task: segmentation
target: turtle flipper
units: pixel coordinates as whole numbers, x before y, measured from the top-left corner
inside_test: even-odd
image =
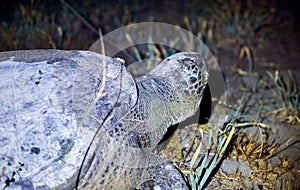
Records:
[[[165,163],[155,166],[152,167],[147,169],[147,177],[142,179],[144,180],[143,181],[137,189],[150,190],[154,189],[169,190],[182,190],[189,189],[189,188],[179,170],[174,166],[170,163],[166,162]]]

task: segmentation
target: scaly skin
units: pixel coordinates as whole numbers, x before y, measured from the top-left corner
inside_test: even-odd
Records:
[[[94,53],[83,51],[32,50],[28,51],[4,52],[0,53],[0,117],[0,168],[2,172],[0,176],[0,188],[5,190],[22,188],[33,189],[73,189],[78,181],[78,189],[182,189],[189,189],[180,172],[166,160],[154,154],[153,150],[162,138],[168,127],[184,120],[195,113],[200,103],[204,87],[207,82],[207,70],[202,55],[190,52],[176,54],[166,59],[155,68],[149,75],[136,79],[136,85],[128,72],[117,60]],[[97,103],[93,103],[103,81],[103,60],[106,60],[106,79],[104,92]],[[78,174],[82,163],[82,170]]]
[[[147,76],[142,77],[137,79],[138,95],[138,99],[136,105],[120,116],[116,119],[112,119],[115,114],[110,119],[118,121],[113,125],[105,125],[105,130],[101,136],[107,138],[110,143],[110,148],[103,152],[103,146],[96,155],[106,155],[99,159],[101,163],[105,163],[104,166],[111,166],[111,168],[99,169],[99,165],[94,168],[90,175],[99,177],[94,177],[85,184],[85,189],[99,189],[100,186],[106,189],[115,189],[116,187],[121,189],[148,188],[173,189],[188,189],[186,184],[180,173],[172,164],[156,155],[152,151],[162,138],[168,127],[182,121],[191,116],[196,112],[201,100],[204,88],[207,82],[208,74],[204,61],[199,54],[190,52],[176,54],[165,60]],[[104,170],[109,172],[102,176]],[[118,109],[114,111],[120,112]],[[114,168],[118,165],[118,169]]]

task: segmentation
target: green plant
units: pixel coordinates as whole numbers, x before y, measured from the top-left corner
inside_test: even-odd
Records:
[[[31,1],[29,5],[22,4],[18,4],[14,10],[14,22],[2,21],[0,24],[0,40],[1,48],[4,48],[12,50],[21,49],[29,49],[38,47],[41,48],[56,48],[61,41],[62,37],[62,28],[58,25],[56,23],[54,14],[48,15],[38,8],[35,2]]]
[[[202,148],[202,142],[200,143],[198,147],[194,153],[190,162],[189,169],[188,171],[183,171],[184,174],[187,175],[190,184],[193,190],[198,190],[203,189],[213,175],[216,170],[217,165],[219,164],[223,157],[228,145],[230,142],[233,136],[235,131],[235,127],[233,126],[229,132],[229,134],[224,133],[219,136],[217,146],[217,153],[216,151],[211,159],[210,160],[209,156],[211,153],[213,145],[212,142],[212,134],[213,134],[212,130],[210,130],[209,139],[209,149],[207,149],[204,155],[201,160],[198,164],[196,164],[196,160],[197,160],[200,154],[200,152]]]
[[[215,27],[215,23],[213,19],[207,19],[203,17],[200,16],[196,18],[190,18],[186,16],[183,18],[183,22],[182,26],[199,38],[199,39],[203,41],[203,43],[207,45],[208,47],[213,48],[214,46],[214,42],[215,38],[214,33]],[[193,44],[193,42],[190,43]]]
[[[217,133],[217,140],[213,143],[212,139],[213,135],[212,130],[210,130],[208,147],[206,150],[202,150],[204,154],[200,160],[196,162],[199,158],[201,150],[202,146],[202,141],[194,152],[190,161],[188,162],[189,166],[188,170],[183,170],[183,172],[187,177],[189,179],[188,182],[191,186],[193,190],[199,190],[204,188],[209,182],[214,175],[218,170],[223,159],[225,159],[227,154],[229,149],[228,149],[230,142],[235,141],[236,138],[239,138],[240,134],[238,131],[242,128],[253,126],[260,127],[258,128],[268,129],[268,126],[255,120],[253,121],[246,121],[245,110],[247,107],[248,98],[247,91],[244,91],[242,96],[240,100],[240,104],[233,113],[229,116],[229,120],[221,126],[218,126],[219,130]],[[202,137],[204,132],[201,132]],[[214,149],[216,152],[212,153]],[[232,105],[230,109],[233,109]]]
[[[255,48],[257,44],[256,42],[261,42],[258,40],[263,40],[266,35],[270,35],[272,27],[275,22],[275,16],[276,10],[273,5],[274,3],[265,0],[261,1],[255,0],[244,0],[246,1],[234,0],[230,1],[224,0],[217,0],[219,1],[210,4],[206,8],[206,17],[214,20],[215,24],[215,38],[219,45],[222,44],[226,45],[227,48],[230,43],[234,48],[235,55],[242,59],[246,58],[249,64],[253,64],[253,56]]]
[[[284,120],[288,121],[288,123],[294,124],[299,123],[299,119],[298,116],[300,113],[300,91],[299,86],[295,77],[290,70],[287,71],[287,75],[285,76],[280,76],[278,71],[276,70],[274,74],[271,74],[273,73],[267,71],[267,73],[271,80],[274,82],[275,88],[273,88],[273,91],[276,97],[280,102],[282,107],[274,111],[273,112],[277,114],[279,120],[284,121]]]

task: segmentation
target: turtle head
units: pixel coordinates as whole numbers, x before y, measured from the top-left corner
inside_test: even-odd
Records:
[[[178,92],[178,97],[182,106],[186,105],[193,109],[197,109],[200,103],[204,89],[208,79],[208,74],[205,61],[206,62],[205,58],[198,53],[194,52],[182,52],[173,55],[167,58],[160,63],[150,74],[156,76],[164,77],[174,88]]]

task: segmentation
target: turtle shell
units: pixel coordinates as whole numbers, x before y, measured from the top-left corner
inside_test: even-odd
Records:
[[[0,189],[51,189],[57,187],[68,189],[74,188],[80,166],[88,148],[92,152],[97,146],[97,142],[89,147],[91,140],[98,129],[102,127],[102,123],[116,104],[123,109],[129,109],[135,104],[137,96],[136,86],[133,79],[126,69],[118,60],[95,53],[86,51],[38,50],[26,50],[22,51],[0,52],[0,59],[0,176]],[[93,154],[88,154],[85,159],[87,165],[92,158]]]

